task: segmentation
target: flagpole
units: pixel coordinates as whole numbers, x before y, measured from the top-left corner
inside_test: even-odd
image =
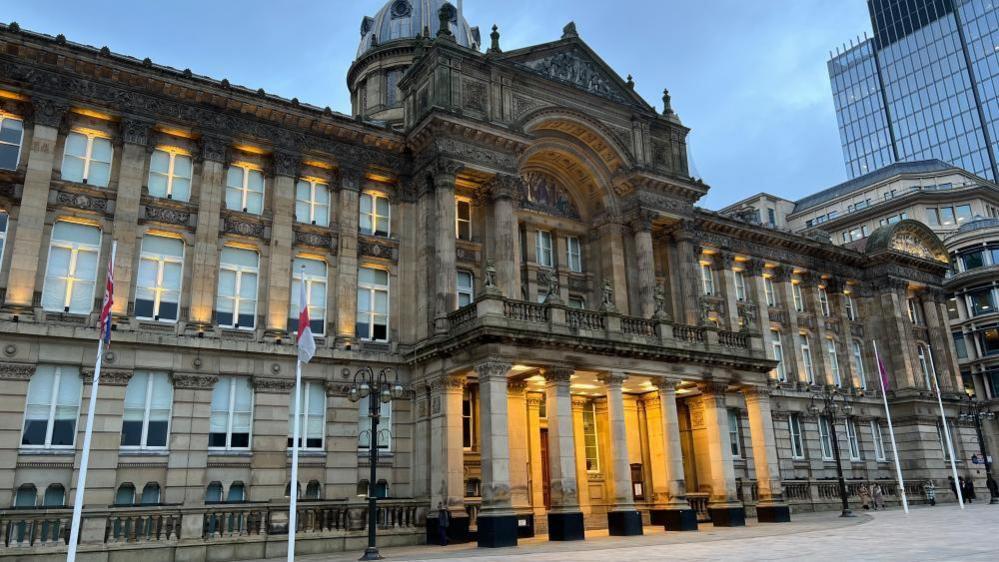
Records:
[[[297,531],[297,512],[298,478],[300,424],[301,370],[302,363],[299,358],[296,362],[296,371],[292,453],[291,481],[289,485],[290,504],[289,511],[288,538],[288,549],[287,558],[288,562],[295,562],[295,542]]]
[[[905,513],[909,513],[908,502],[901,470],[900,463],[893,427],[890,411],[888,405],[884,377],[882,373],[883,366],[878,351],[876,341],[872,339],[872,343],[879,369],[879,379],[888,425],[897,478],[899,485],[899,491]]]
[[[104,325],[100,329],[99,342],[89,400],[80,467],[73,505],[73,512],[67,556],[67,562],[75,562],[81,522],[89,460],[93,429],[105,341]],[[117,242],[113,240],[110,260],[109,271],[113,270],[117,246]]]
[[[932,374],[942,421],[944,434],[954,481],[960,508],[964,509],[963,493],[958,485],[959,479],[956,467],[955,454],[942,401],[942,395],[935,368],[933,352],[929,345],[927,347]]]

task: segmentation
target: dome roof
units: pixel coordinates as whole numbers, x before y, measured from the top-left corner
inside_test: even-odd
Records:
[[[364,17],[361,23],[361,39],[357,54],[358,59],[377,44],[382,44],[397,40],[411,39],[421,36],[425,28],[429,30],[430,37],[435,38],[440,27],[439,10],[446,4],[452,12],[451,29],[457,44],[477,50],[479,45],[479,30],[470,26],[455,6],[444,0],[389,0],[374,17]]]

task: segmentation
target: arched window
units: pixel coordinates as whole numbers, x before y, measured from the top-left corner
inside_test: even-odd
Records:
[[[358,482],[356,491],[358,496],[367,496],[369,491],[369,480],[363,479]]]
[[[204,502],[207,504],[222,502],[222,494],[223,490],[220,482],[215,481],[210,483],[206,489]]]
[[[243,483],[239,481],[235,481],[230,487],[226,499],[227,503],[240,503],[246,501],[245,487]]]
[[[135,502],[135,488],[133,484],[129,483],[122,483],[119,487],[116,493],[115,500],[115,506],[132,506]]]
[[[32,508],[36,506],[37,498],[37,492],[36,487],[32,484],[22,484],[17,490],[14,500],[14,508]]]
[[[286,497],[290,497],[291,482],[286,484],[284,495]],[[302,498],[302,488],[300,483],[296,483],[297,495],[298,498]]]
[[[320,483],[316,480],[311,480],[308,484],[306,488],[305,498],[310,499],[321,499],[321,487]]]
[[[157,482],[149,482],[144,487],[141,499],[141,505],[156,505],[160,503],[160,488]]]
[[[60,484],[52,484],[47,488],[44,496],[43,505],[46,507],[61,507],[66,505],[65,498],[65,488]]]
[[[376,482],[375,491],[375,496],[378,498],[388,498],[388,485],[387,480],[381,479]]]

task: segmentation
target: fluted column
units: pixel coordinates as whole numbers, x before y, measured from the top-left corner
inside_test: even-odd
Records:
[[[507,378],[512,364],[494,360],[481,363],[475,367],[479,382],[480,415],[481,423],[482,507],[478,520],[478,546],[491,548],[517,545],[517,518],[512,509],[510,478],[510,457]]]
[[[544,500],[544,479],[541,440],[540,415],[540,408],[545,399],[545,395],[541,393],[528,393],[527,398],[527,440],[529,448],[530,468],[530,497],[535,519],[542,517],[547,512]]]
[[[69,106],[66,100],[37,96],[32,99],[33,107],[31,145],[27,157],[27,165],[18,212],[16,237],[14,238],[9,260],[9,271],[5,304],[27,309],[32,306],[39,270],[41,266],[42,241],[44,236],[48,197],[56,153],[55,149],[62,119]]]
[[[642,535],[643,531],[641,514],[636,510],[632,492],[627,430],[625,420],[623,393],[622,385],[627,378],[627,374],[615,371],[600,376],[607,388],[607,403],[612,447],[610,451],[613,467],[613,486],[614,494],[612,510],[608,512],[608,527],[610,535],[621,536]]]
[[[199,328],[208,327],[212,321],[219,263],[219,234],[220,214],[224,190],[224,170],[229,140],[224,138],[205,135],[201,140],[201,162],[200,185],[197,196],[198,214],[192,263],[192,284],[189,320]]]
[[[649,402],[650,405],[657,404],[658,408],[649,408],[649,433],[653,470],[653,496],[655,503],[652,513],[653,523],[664,525],[667,530],[676,531],[697,530],[697,516],[686,501],[686,490],[679,422],[676,400],[676,391],[679,381],[671,378],[663,378],[656,381],[655,399]]]
[[[435,248],[434,273],[435,284],[434,291],[434,332],[438,334],[446,333],[448,329],[447,316],[455,308],[456,278],[455,185],[456,175],[461,166],[454,162],[442,160],[433,168],[435,228],[434,234]]]
[[[712,522],[715,526],[741,526],[745,524],[744,508],[737,498],[733,458],[728,439],[729,433],[729,421],[725,401],[727,384],[723,383],[706,383],[701,386],[702,394],[692,408],[691,415],[695,433],[696,442],[695,446],[708,465],[706,469],[711,488],[709,506]]]
[[[583,515],[580,510],[578,489],[573,412],[570,393],[570,378],[574,369],[563,367],[554,367],[545,371],[548,412],[550,488],[551,508],[548,514],[549,539],[555,541],[580,540],[584,538],[584,528]]]
[[[440,502],[451,512],[451,524],[448,528],[448,537],[456,542],[467,542],[469,520],[464,505],[464,456],[462,436],[462,399],[465,382],[464,375],[441,374],[431,381],[431,477],[432,481],[431,520],[427,534],[436,532],[436,508]]]
[[[652,237],[652,221],[654,217],[650,212],[641,212],[633,218],[630,224],[632,230],[637,270],[639,302],[639,311],[642,318],[652,318],[656,311],[655,295],[656,287],[655,256]]]
[[[519,183],[521,179],[515,176],[497,175],[489,185],[493,203],[492,240],[492,259],[496,272],[496,283],[506,298],[522,299],[518,267],[521,262],[518,225],[515,213],[516,198],[520,195]]]
[[[274,182],[271,192],[272,230],[269,252],[269,269],[267,289],[266,329],[276,335],[286,332],[289,315],[291,279],[293,275],[300,275],[301,271],[292,271],[292,246],[294,238],[293,221],[295,210],[295,186],[300,160],[300,154],[286,152],[276,152],[273,156]]]
[[[752,446],[758,491],[757,515],[759,522],[790,522],[790,510],[783,498],[779,462],[774,432],[769,389],[765,387],[748,387],[743,390],[749,417]]]
[[[134,265],[137,247],[141,242],[141,238],[136,231],[139,215],[142,187],[146,180],[144,173],[149,154],[147,147],[153,122],[134,119],[124,119],[121,124],[121,138],[122,142],[113,227],[114,238],[118,241],[114,275],[116,295],[122,295],[114,301],[113,313],[126,316],[132,292],[131,288],[136,282]]]

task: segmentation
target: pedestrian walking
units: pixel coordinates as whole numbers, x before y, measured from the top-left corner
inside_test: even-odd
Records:
[[[963,479],[962,490],[965,499],[968,503],[972,503],[976,498],[975,490],[973,481],[970,475]]]
[[[956,501],[958,497],[958,491],[957,484],[952,476],[948,476],[948,484],[951,491]]]
[[[871,495],[870,491],[865,484],[861,484],[858,490],[858,495],[861,501],[861,504],[864,510],[870,510],[871,499]]]
[[[881,510],[886,510],[883,497],[883,492],[879,484],[874,483],[871,490],[873,498],[874,506],[874,511]]]
[[[439,502],[438,507],[438,524],[439,542],[440,546],[448,546],[448,540],[447,531],[450,524],[451,518],[450,512],[445,508],[442,502]]]
[[[987,487],[990,493],[990,497],[993,498],[999,497],[999,484],[990,474],[987,478]]]
[[[926,480],[923,485],[924,493],[928,503],[931,506],[935,506],[935,486],[932,480]]]

